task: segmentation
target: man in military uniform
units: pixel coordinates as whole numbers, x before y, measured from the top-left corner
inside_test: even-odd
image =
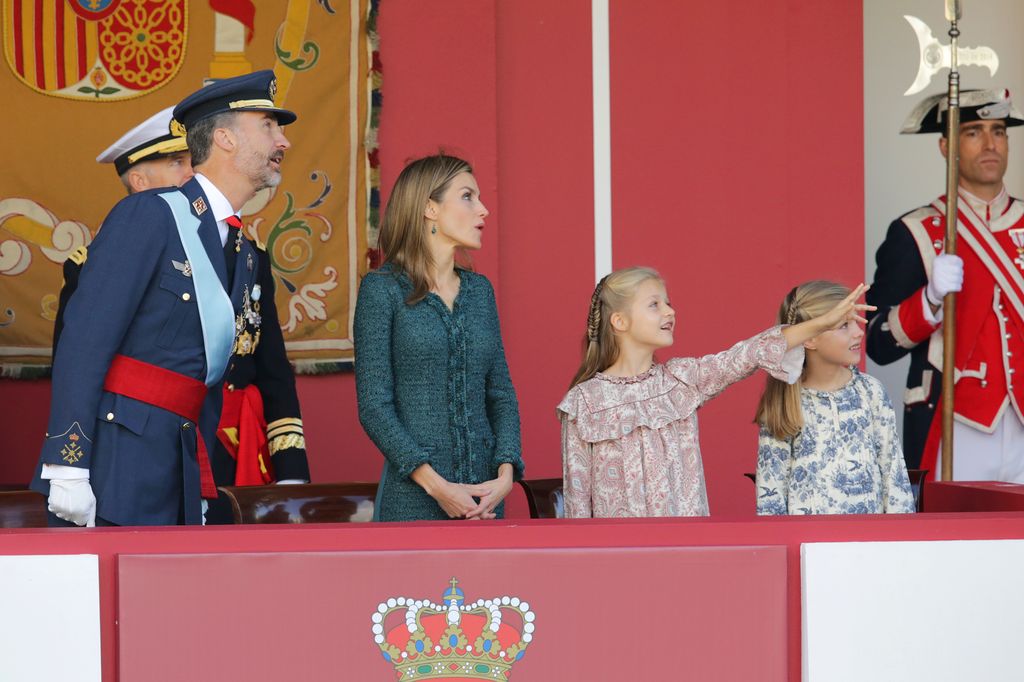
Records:
[[[113,164],[119,177],[129,194],[155,188],[180,186],[193,176],[191,160],[184,137],[172,135],[169,131],[173,107],[168,107],[131,129],[97,157],[97,162]],[[69,297],[76,289],[81,268],[88,256],[87,247],[83,246],[73,251],[63,265],[64,282],[60,294],[53,339],[53,354],[55,358],[57,341],[63,328],[63,313]]]
[[[49,427],[32,487],[49,496],[49,508],[57,519],[80,525],[201,523],[201,499],[217,496],[205,447],[212,443],[220,408],[220,383],[240,329],[258,313],[260,258],[255,248],[239,234],[238,211],[258,190],[278,184],[284,152],[290,145],[281,128],[297,119],[292,112],[274,107],[275,82],[271,70],[218,82],[187,97],[174,110],[173,133],[186,135],[197,175],[177,190],[159,189],[134,193],[114,207],[90,249],[74,296],[69,298],[64,314],[65,332],[55,354]]]
[[[215,483],[219,485],[248,485],[271,483],[302,483],[310,480],[300,410],[292,369],[288,361],[274,301],[274,281],[270,260],[262,245],[257,244],[260,268],[257,285],[253,289],[252,314],[244,319],[224,381],[224,403],[210,460]],[[153,188],[179,186],[192,177],[191,158],[184,138],[169,134],[173,108],[169,107],[132,129],[96,158],[99,163],[112,163],[129,194]],[[63,325],[63,312],[71,295],[76,289],[79,274],[88,254],[87,247],[80,247],[64,264],[64,281],[55,323],[54,356]],[[231,523],[232,517],[229,502],[222,495],[210,503],[206,523]]]
[[[905,396],[904,452],[908,467],[929,469],[932,476],[941,468],[938,454],[941,431],[942,301],[947,293],[958,291],[956,325],[955,444],[954,479],[1024,481],[1024,315],[1024,202],[1009,196],[1003,182],[1008,156],[1007,127],[1023,125],[1024,120],[1004,89],[962,92],[959,156],[959,210],[957,255],[944,254],[945,196],[894,221],[876,255],[876,277],[866,299],[879,310],[868,314],[867,353],[874,361],[884,365],[910,353],[911,359]],[[938,146],[944,157],[950,153],[945,135],[948,100],[938,94],[925,100],[911,113],[902,133],[942,133]]]

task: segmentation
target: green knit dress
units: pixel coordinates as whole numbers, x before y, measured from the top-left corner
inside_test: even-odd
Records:
[[[386,265],[364,277],[360,285],[354,321],[355,367],[359,417],[364,430],[386,458],[375,514],[382,522],[448,518],[442,507],[409,477],[416,468],[427,462],[446,480],[459,483],[479,483],[496,477],[500,463],[512,463],[516,481],[523,476],[518,405],[504,353],[493,289],[486,277],[458,268],[461,285],[452,310],[433,292],[412,306],[405,302],[412,289],[409,278]],[[499,519],[503,514],[503,504],[496,509]]]

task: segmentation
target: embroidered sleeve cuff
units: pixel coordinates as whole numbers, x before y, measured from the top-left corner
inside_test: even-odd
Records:
[[[783,356],[781,363],[781,367],[786,376],[783,377],[777,377],[789,384],[795,384],[802,374],[805,358],[805,350],[802,344],[787,351]]]
[[[54,435],[52,431],[47,433],[42,450],[41,460],[44,464],[59,465],[83,469],[87,471],[89,467],[92,442],[80,426],[79,422],[75,421],[61,433]]]
[[[757,365],[778,380],[791,384],[796,382],[802,371],[804,359],[804,350],[802,345],[787,350],[787,343],[782,332],[784,326],[780,325],[769,329],[755,337],[758,345]]]
[[[922,289],[890,310],[887,320],[894,339],[899,346],[910,349],[927,339],[936,329],[937,323],[930,322],[924,313],[928,306]]]
[[[282,450],[292,448],[305,449],[302,419],[289,417],[275,420],[267,424],[267,431],[268,449],[271,456]]]

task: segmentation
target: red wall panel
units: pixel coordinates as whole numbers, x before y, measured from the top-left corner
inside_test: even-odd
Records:
[[[641,3],[612,0],[610,8],[613,251],[614,267],[647,264],[661,270],[677,312],[676,344],[662,356],[714,353],[771,325],[782,298],[797,283],[820,276],[856,285],[863,275],[862,37],[860,3],[789,0],[779,3],[654,1]],[[756,429],[751,423],[763,381],[762,375],[732,388],[700,411],[701,441],[712,514],[754,512],[754,488],[741,474],[756,467]]]
[[[507,356],[519,399],[523,431],[523,451],[529,478],[561,476],[560,436],[555,411],[580,361],[580,342],[585,330],[586,312],[594,282],[593,253],[593,142],[591,68],[591,4],[589,0],[498,0],[498,112],[499,176],[502,200],[501,269],[503,287],[499,300]]]

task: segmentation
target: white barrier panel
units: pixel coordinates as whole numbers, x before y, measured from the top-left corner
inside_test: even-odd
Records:
[[[96,555],[54,556],[0,556],[0,679],[22,682],[99,682],[101,678],[98,560]]]
[[[1021,637],[1024,632],[1024,540],[988,540],[978,541],[810,543],[801,545],[803,670],[803,682],[947,682],[978,680],[995,682],[1024,680],[1024,660],[1021,656]]]

